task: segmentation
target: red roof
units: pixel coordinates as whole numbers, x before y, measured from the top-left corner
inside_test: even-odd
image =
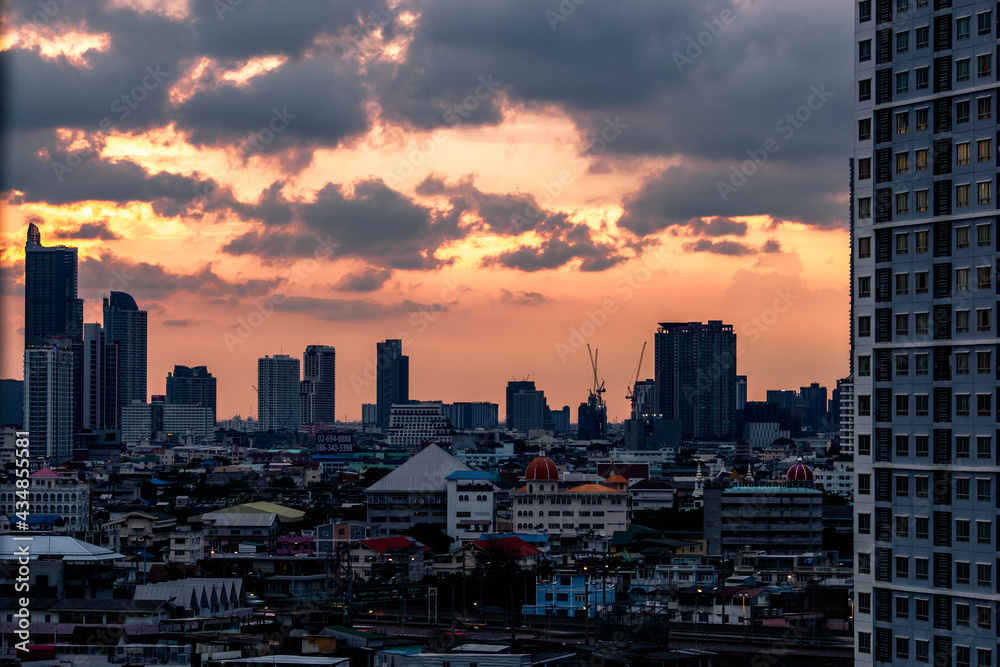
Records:
[[[482,549],[491,548],[499,548],[505,551],[511,552],[516,557],[527,557],[539,554],[540,550],[529,544],[521,538],[516,536],[473,541],[474,545]]]
[[[585,484],[561,491],[561,493],[624,493],[624,491],[599,484]]]
[[[41,469],[30,475],[31,478],[63,478],[60,474],[50,468],[46,467]]]
[[[786,476],[787,481],[793,482],[802,481],[813,481],[813,472],[808,466],[803,463],[800,456],[797,463],[790,467]]]
[[[539,456],[529,463],[526,469],[525,476],[525,480],[548,481],[558,481],[559,477],[558,469],[555,463],[549,457]]]
[[[391,537],[362,540],[361,544],[383,555],[394,549],[421,548],[428,549],[423,544],[407,536],[394,536]]]

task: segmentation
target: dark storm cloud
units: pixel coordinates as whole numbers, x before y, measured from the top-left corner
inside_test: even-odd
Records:
[[[308,312],[322,319],[329,321],[340,321],[373,319],[388,316],[426,311],[429,307],[407,299],[395,304],[384,304],[367,300],[348,300],[311,297],[288,297],[275,306],[276,310],[287,312]]]
[[[107,220],[93,223],[83,223],[75,229],[52,232],[52,239],[69,240],[120,240],[122,236],[108,227]]]
[[[142,305],[142,301],[158,301],[179,292],[188,292],[211,298],[251,298],[264,296],[281,283],[281,279],[249,279],[241,281],[230,281],[216,274],[210,265],[206,265],[194,273],[186,274],[172,272],[161,265],[134,261],[107,251],[98,258],[88,257],[80,258],[79,267],[81,296],[88,298],[99,298],[111,290],[125,291],[133,296]]]
[[[739,242],[723,240],[714,242],[708,239],[702,239],[696,242],[684,244],[684,250],[690,252],[706,252],[728,256],[740,256],[756,254],[757,250],[746,244]]]
[[[717,217],[705,221],[699,218],[692,219],[689,224],[695,234],[715,237],[728,235],[741,236],[745,236],[747,229],[747,224],[726,218]]]
[[[585,272],[596,272],[608,269],[626,260],[625,256],[620,255],[615,247],[609,244],[596,242],[590,227],[584,224],[578,224],[567,221],[564,216],[554,216],[539,226],[535,231],[545,239],[538,247],[526,246],[516,250],[504,252],[483,261],[484,266],[496,266],[530,272],[558,268],[578,259],[582,259],[579,269]]]
[[[435,174],[427,177],[415,188],[418,195],[447,195],[454,210],[474,211],[493,233],[504,235],[517,235],[532,230],[549,216],[538,204],[532,196],[518,193],[497,194],[484,192],[475,187],[472,179],[467,177],[454,184],[448,185],[443,178]]]
[[[375,267],[371,267],[359,272],[345,275],[333,288],[340,291],[355,292],[369,292],[378,290],[392,277],[392,271],[388,269],[380,269]]]

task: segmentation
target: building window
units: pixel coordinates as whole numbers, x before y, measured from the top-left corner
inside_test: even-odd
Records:
[[[956,61],[956,81],[961,82],[970,80],[970,60],[966,58]]]
[[[862,355],[858,357],[858,376],[870,376],[870,365],[871,359],[870,355]]]
[[[901,152],[896,154],[896,174],[902,174],[907,173],[909,168],[909,152]]]
[[[955,394],[955,413],[957,417],[970,416],[970,394]]]
[[[970,35],[970,17],[961,17],[956,20],[956,40],[960,41],[969,39]]]
[[[896,617],[904,619],[908,619],[910,614],[909,609],[909,598],[902,596],[898,596],[895,598],[896,608]]]
[[[871,118],[865,118],[863,119],[859,119],[858,124],[858,137],[859,141],[871,140]]]
[[[909,72],[907,71],[896,73],[896,90],[897,94],[900,94],[908,92],[909,86]]]
[[[991,330],[991,311],[988,307],[984,309],[977,309],[977,332],[987,332]]]
[[[977,651],[977,667],[993,667],[992,655],[992,651],[989,649],[978,648]]]
[[[925,394],[919,394],[915,396],[915,412],[916,416],[929,416],[929,395]]]
[[[871,39],[859,41],[859,62],[866,62],[871,60],[871,54],[872,44]]]
[[[981,502],[989,502],[992,498],[992,480],[987,478],[977,478],[977,500]]]
[[[922,190],[917,190],[915,193],[915,208],[917,212],[927,212],[929,205],[929,190],[926,189]]]
[[[955,610],[955,617],[956,625],[961,626],[970,626],[970,605],[966,603],[956,603]]]
[[[860,0],[859,5],[859,23],[867,22],[871,20],[871,0]]]
[[[915,294],[923,294],[928,292],[929,288],[929,272],[924,271],[924,272],[914,272],[915,284]]]
[[[985,54],[977,57],[977,65],[978,77],[982,78],[991,76],[992,64],[992,54]]]
[[[866,79],[862,80],[859,80],[859,86],[858,101],[866,101],[871,99],[871,93],[872,85],[871,79]]]
[[[896,193],[895,200],[896,198],[896,210],[897,214],[904,214],[908,213],[909,205],[909,193],[907,192]],[[989,185],[989,181],[985,184]]]
[[[970,227],[968,226],[955,227],[956,248],[961,249],[970,247]]]
[[[858,278],[858,293],[859,298],[869,298],[871,295],[871,276],[862,276]]]
[[[895,556],[896,573],[896,577],[902,579],[909,578],[909,558],[906,556]]]
[[[871,633],[858,631],[858,649],[859,653],[871,654]]]
[[[926,313],[915,313],[915,334],[920,335],[924,335],[929,333],[929,314],[925,312]]]
[[[956,500],[968,500],[970,497],[970,479],[965,477],[955,478],[955,496]]]
[[[978,204],[990,204],[992,200],[992,181],[982,181],[977,183],[977,200]]]
[[[925,598],[916,598],[915,603],[916,611],[915,616],[917,621],[925,621],[929,619],[929,600]]]
[[[984,417],[992,417],[992,394],[977,394],[977,416]]]
[[[955,270],[955,287],[956,291],[968,291],[970,288],[970,284],[969,280],[970,272],[969,268],[960,268]]]
[[[871,217],[871,197],[864,197],[859,199],[858,204],[858,215],[859,219],[866,219]]]
[[[969,458],[970,452],[970,436],[955,436],[956,458]]]
[[[978,586],[984,587],[988,587],[992,586],[992,564],[977,563],[977,580]],[[980,627],[984,627],[988,628],[992,626],[988,625],[984,626],[980,625]]]
[[[929,577],[929,562],[927,558],[920,558],[918,557],[914,559],[915,563],[915,579],[920,580],[927,580]]]
[[[858,180],[869,180],[871,177],[871,158],[860,158],[858,161]]]
[[[929,662],[929,643],[927,640],[917,639],[915,641],[915,660],[918,662]]]
[[[992,160],[992,139],[983,139],[977,141],[977,156],[978,162],[988,162]]]
[[[858,254],[859,258],[871,258],[871,237],[862,237],[858,239]]]
[[[918,457],[927,457],[929,454],[929,435],[915,435],[915,455]]]
[[[977,529],[977,543],[988,545],[992,543],[992,523],[987,521],[976,521]]]
[[[956,164],[960,166],[969,164],[970,158],[970,142],[956,143]]]
[[[909,49],[909,31],[903,31],[896,34],[896,53],[906,53]]]
[[[987,11],[977,14],[977,19],[978,35],[990,35],[992,28],[992,11]]]
[[[858,493],[861,495],[871,495],[871,474],[858,474]]]
[[[978,120],[987,120],[991,118],[992,112],[992,96],[987,96],[985,97],[981,97],[977,99],[978,111]]]
[[[858,574],[871,574],[871,553],[858,553]]]
[[[992,629],[992,609],[988,606],[977,606],[977,626],[981,629]],[[987,579],[990,579],[989,574],[987,574]],[[984,567],[982,564],[978,567]],[[989,567],[987,564],[985,567]]]
[[[969,646],[955,646],[956,654],[956,667],[971,667],[971,651]]]
[[[919,149],[914,151],[915,157],[915,167],[916,171],[923,171],[928,169],[929,159],[929,149]]]
[[[983,267],[977,267],[977,289],[992,289],[992,267],[988,266]]]
[[[900,457],[906,457],[909,453],[909,435],[895,435],[896,451],[896,455]],[[902,484],[908,489],[908,481],[908,477],[902,476],[901,478],[897,478],[897,496]],[[906,481],[901,481],[901,479],[905,479]]]
[[[860,316],[858,319],[858,337],[871,337],[871,316]]]
[[[970,200],[970,185],[966,184],[956,185],[956,207],[965,207],[969,206]]]
[[[909,132],[909,112],[900,112],[895,114],[896,126],[896,134],[904,134]]]
[[[904,295],[908,294],[908,283],[909,273],[901,273],[895,275],[895,290],[897,295]]]
[[[909,396],[905,394],[897,394],[895,398],[896,400],[896,416],[908,416],[909,412]]]
[[[969,520],[962,520],[960,519],[955,521],[955,533],[957,542],[970,542],[970,524]]]
[[[916,48],[919,49],[924,48],[928,48],[929,44],[929,26],[923,26],[916,28],[915,33]]]
[[[858,613],[865,614],[871,614],[871,593],[859,592],[858,595]]]
[[[960,311],[955,311],[955,327],[956,333],[965,333],[969,331],[970,327],[970,311],[966,310],[962,310]]]
[[[991,436],[977,436],[977,458],[982,459],[992,459],[992,440]]]
[[[899,354],[895,356],[895,374],[898,376],[904,376],[908,375],[909,367],[909,355],[904,353],[905,354]]]
[[[895,314],[895,334],[901,336],[908,335],[908,314],[904,313]]]
[[[928,252],[929,246],[929,234],[927,230],[919,230],[914,232],[915,244],[916,253],[924,253]]]
[[[858,530],[859,534],[871,534],[871,515],[867,513],[858,513]]]
[[[977,351],[977,373],[982,374],[988,374],[992,373],[992,355],[990,350]]]
[[[977,243],[978,247],[989,247],[991,244],[991,227],[989,223],[977,225]]]
[[[918,539],[929,539],[929,517],[916,517],[915,522],[915,537]],[[919,565],[919,558],[916,563]]]

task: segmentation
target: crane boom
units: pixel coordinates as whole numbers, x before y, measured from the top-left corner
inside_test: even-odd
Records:
[[[631,401],[631,410],[633,419],[637,417],[635,387],[637,385],[641,371],[641,365],[644,357],[644,353],[647,342],[644,341],[641,351],[634,381],[628,388],[626,398]]]

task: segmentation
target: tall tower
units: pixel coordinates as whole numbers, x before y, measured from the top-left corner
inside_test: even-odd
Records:
[[[83,429],[96,430],[116,430],[120,427],[118,347],[115,343],[107,340],[100,324],[96,323],[84,324],[84,338],[82,352],[81,398],[79,402],[81,412],[80,425]]]
[[[24,425],[30,434],[29,445],[29,456],[34,459],[44,459],[47,465],[59,465],[72,457],[72,448],[76,378],[74,366],[74,354],[68,347],[48,346],[28,347],[24,352]]]
[[[998,360],[997,201],[997,4],[980,1],[876,0],[855,3],[855,133],[852,214],[852,300],[855,457],[856,576],[855,585],[856,663],[996,665],[1000,564],[997,558],[998,457],[997,398]]]
[[[189,367],[180,365],[175,365],[173,372],[168,374],[166,381],[166,403],[174,405],[197,405],[210,408],[217,414],[217,379],[208,371],[206,366]]]
[[[301,423],[300,378],[300,360],[288,355],[279,355],[261,357],[258,361],[258,419],[262,430],[298,430]]]
[[[119,350],[119,409],[130,405],[133,399],[145,404],[148,398],[147,391],[147,312],[139,309],[133,297],[126,293],[112,291],[109,297],[103,298],[104,334],[107,340],[117,343]]]
[[[733,436],[736,405],[736,336],[732,326],[717,320],[706,323],[660,323],[660,328],[655,335],[655,385],[654,412],[667,418],[681,421],[682,438],[723,439]]]
[[[391,405],[409,402],[409,357],[402,354],[402,339],[387,339],[386,341],[377,343],[377,422],[382,432],[386,433],[389,426]]]
[[[42,345],[52,338],[58,337],[78,340],[82,338],[83,320],[83,301],[77,297],[78,289],[78,248],[63,246],[45,247],[41,245],[41,236],[36,224],[30,223],[25,248],[25,295],[24,346]]]
[[[333,346],[309,345],[305,351],[303,361],[303,379],[301,385],[301,401],[302,423],[307,424],[332,424],[336,422],[335,390],[336,350]]]
[[[515,395],[521,392],[536,392],[535,382],[528,380],[512,380],[507,383],[505,396],[506,400],[505,409],[505,427],[507,431],[514,430],[515,414]]]

